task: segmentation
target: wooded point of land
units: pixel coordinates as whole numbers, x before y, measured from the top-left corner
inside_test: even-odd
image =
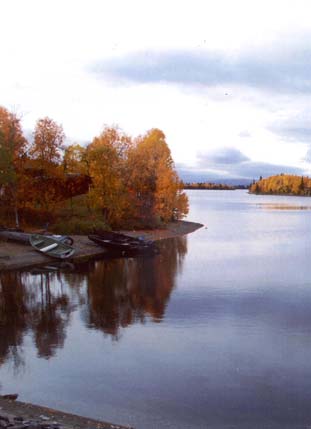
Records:
[[[311,196],[311,178],[304,176],[291,175],[285,174],[281,174],[266,178],[262,178],[258,181],[253,183],[250,188],[250,193],[261,194],[275,194]]]
[[[115,228],[153,228],[169,221],[182,219],[188,212],[188,201],[183,189],[183,185],[176,172],[170,150],[167,144],[165,134],[159,129],[151,129],[143,135],[134,138],[126,134],[117,127],[107,127],[87,145],[72,144],[68,146],[64,146],[65,136],[62,126],[47,116],[38,120],[34,129],[32,141],[28,141],[22,131],[20,120],[17,115],[0,106],[0,223],[11,225],[43,226],[48,223],[59,232],[86,233],[94,227]]]

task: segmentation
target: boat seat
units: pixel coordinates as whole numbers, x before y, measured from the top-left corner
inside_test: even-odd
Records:
[[[58,244],[56,243],[54,243],[52,244],[40,249],[40,251],[44,252],[48,252],[48,251],[52,250],[58,246]]]

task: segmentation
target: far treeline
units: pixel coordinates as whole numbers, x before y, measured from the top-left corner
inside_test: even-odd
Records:
[[[231,185],[219,183],[205,182],[193,182],[189,183],[189,182],[184,184],[184,189],[203,190],[229,190],[244,189],[248,189],[250,185]]]
[[[262,179],[261,177],[259,181],[253,183],[250,188],[250,193],[259,194],[271,194],[288,195],[292,195],[311,196],[311,180],[309,177],[285,174],[281,174]]]
[[[158,129],[152,129],[142,136],[132,138],[116,127],[107,127],[86,146],[75,144],[64,146],[65,135],[62,126],[47,117],[38,120],[34,129],[32,141],[28,141],[23,134],[19,117],[0,105],[0,223],[23,225],[43,225],[49,222],[57,232],[78,232],[85,233],[93,227],[130,228],[151,228],[170,221],[182,219],[188,212],[188,201],[181,182],[175,170],[173,160],[163,132]]]

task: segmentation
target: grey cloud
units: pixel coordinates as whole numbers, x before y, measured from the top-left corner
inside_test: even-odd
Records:
[[[281,134],[285,137],[291,140],[298,140],[302,142],[310,142],[311,140],[311,126],[307,127],[285,127],[281,130]]]
[[[253,179],[257,179],[261,176],[266,177],[283,173],[301,175],[306,174],[302,169],[285,165],[272,164],[261,162],[248,161],[243,163],[229,166],[222,174],[217,169],[213,170],[213,166],[209,166],[208,170],[201,168],[197,169],[184,167],[180,168],[176,168],[182,180],[186,182],[197,181],[213,181],[224,183],[245,184],[250,183]]]
[[[300,168],[284,165],[273,164],[261,162],[248,161],[239,165],[235,168],[231,168],[231,173],[241,177],[254,178],[256,179],[260,176],[266,177],[282,173],[302,175],[305,172]]]
[[[213,181],[218,181],[222,182],[224,178],[224,176],[220,174],[216,171],[203,170],[201,169],[184,166],[178,166],[177,164],[176,169],[180,178],[185,182],[193,182],[210,181],[215,182]]]
[[[249,160],[248,157],[238,150],[232,147],[228,147],[226,148],[222,148],[216,151],[209,153],[204,154],[200,153],[198,155],[199,163],[200,165],[209,163],[216,165],[238,164]]]
[[[269,126],[268,129],[278,135],[282,137],[285,141],[294,142],[311,142],[311,116],[309,112],[302,111],[299,116],[289,117],[284,120],[276,122]]]
[[[195,85],[199,84],[211,87],[221,85],[243,85],[260,89],[289,93],[294,92],[307,93],[311,92],[310,68],[311,64],[311,51],[307,37],[303,45],[288,47],[284,44],[269,50],[248,52],[236,57],[230,57],[218,52],[200,51],[201,52],[185,51],[139,52],[130,54],[118,59],[103,60],[91,65],[91,71],[100,76],[106,76],[120,80],[142,83],[155,83],[162,82],[189,85]]]
[[[192,181],[210,181],[238,183],[244,184],[254,179],[257,179],[261,176],[266,177],[282,173],[302,175],[305,172],[300,168],[284,165],[274,164],[262,162],[256,162],[251,160],[241,152],[233,148],[224,148],[212,153],[198,153],[197,168],[190,168],[184,165],[177,165],[177,169],[182,179],[187,182]]]

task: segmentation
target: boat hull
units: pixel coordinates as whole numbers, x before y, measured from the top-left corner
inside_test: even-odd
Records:
[[[121,234],[109,232],[104,231],[97,234],[93,234],[88,236],[88,238],[97,244],[106,249],[113,254],[127,255],[146,254],[155,254],[159,253],[158,249],[154,242],[151,242]]]
[[[38,234],[30,234],[29,241],[33,248],[41,253],[42,253],[53,258],[60,259],[68,259],[73,256],[75,251],[73,247],[63,242],[52,237]]]

